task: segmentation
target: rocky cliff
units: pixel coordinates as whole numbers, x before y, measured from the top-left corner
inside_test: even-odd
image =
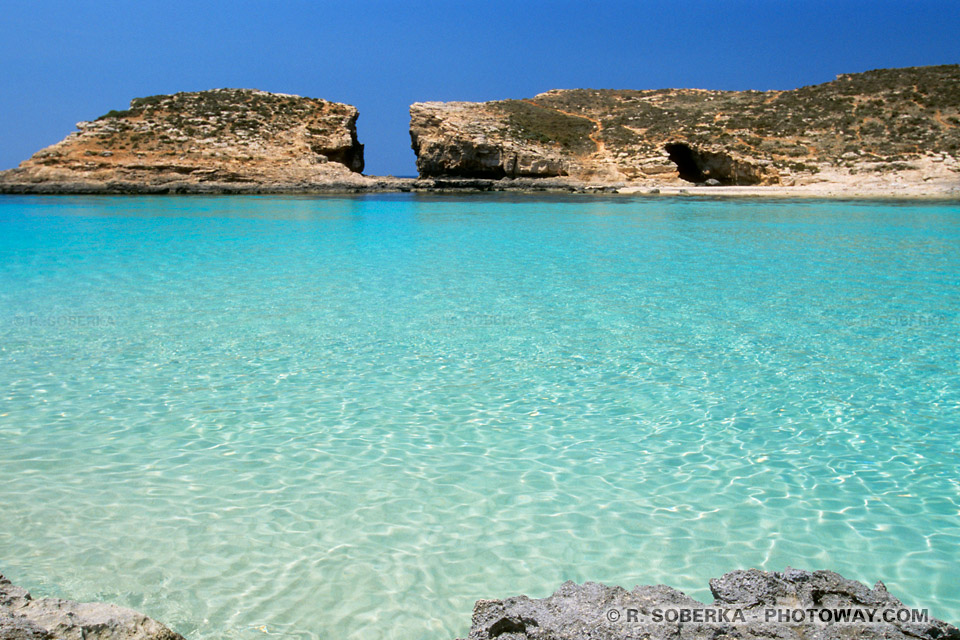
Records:
[[[627,640],[637,638],[652,640],[716,640],[722,638],[796,640],[822,640],[882,638],[888,640],[960,640],[960,629],[936,619],[923,609],[909,609],[878,582],[872,589],[829,571],[808,572],[788,568],[785,572],[735,571],[709,582],[715,602],[707,605],[665,585],[635,587],[632,591],[589,582],[580,586],[568,581],[551,596],[537,601],[521,595],[503,600],[479,600],[475,606],[468,640]]]
[[[832,82],[788,91],[626,90],[553,90],[530,99],[474,103],[419,103],[412,105],[410,131],[420,177],[492,178],[563,177],[592,183],[764,185],[861,180],[896,174],[917,182],[935,180],[960,182],[960,65],[881,70],[840,76]]]
[[[182,636],[143,614],[111,604],[97,603],[83,603],[53,598],[33,599],[25,589],[15,586],[0,574],[0,640],[184,640]]]
[[[669,194],[694,184],[737,186],[726,193],[773,185],[804,187],[789,194],[956,197],[960,187],[960,64],[872,71],[840,76],[832,82],[788,91],[624,90],[553,90],[530,99],[487,102],[417,103],[411,106],[410,132],[421,180],[363,177],[363,148],[356,135],[357,110],[352,105],[238,88],[136,98],[125,111],[112,111],[91,122],[77,123],[78,131],[0,175],[0,193],[76,193],[285,192],[476,189],[557,190],[618,190],[625,194],[659,187]]]
[[[316,99],[244,89],[221,89],[133,99],[128,110],[112,111],[91,122],[78,122],[77,130],[62,141],[40,151],[17,168],[0,174],[0,191],[204,191],[308,188],[314,186],[366,184],[359,172],[364,168],[363,147],[358,141],[355,128],[358,112],[353,106]]]

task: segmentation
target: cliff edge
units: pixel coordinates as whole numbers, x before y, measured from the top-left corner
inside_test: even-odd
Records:
[[[746,185],[797,185],[821,182],[862,182],[896,175],[910,182],[960,182],[960,65],[879,70],[838,76],[833,82],[786,91],[713,91],[692,89],[632,90],[552,90],[529,99],[486,102],[427,102],[412,104],[410,132],[420,178],[565,178],[591,183]]]
[[[133,99],[128,110],[110,112],[93,121],[77,123],[78,130],[57,143],[38,152],[15,169],[0,173],[0,192],[127,192],[245,191],[263,189],[293,190],[339,185],[363,185],[363,146],[358,142],[355,124],[359,113],[353,106],[317,99],[245,89],[220,89],[205,91]]]

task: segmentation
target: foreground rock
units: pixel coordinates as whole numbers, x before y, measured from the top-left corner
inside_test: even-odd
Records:
[[[244,89],[221,89],[134,99],[126,111],[112,111],[91,122],[78,122],[78,130],[62,141],[36,153],[17,168],[0,173],[0,192],[98,193],[235,192],[377,189],[378,181],[363,177],[363,148],[356,138],[357,110],[352,106],[323,100]]]
[[[468,640],[621,640],[637,638],[656,640],[713,640],[717,638],[775,638],[783,640],[822,640],[842,638],[883,638],[889,640],[960,640],[960,629],[928,616],[926,620],[899,620],[914,615],[879,582],[872,589],[829,571],[810,572],[788,569],[784,572],[734,571],[709,582],[715,601],[708,606],[664,585],[635,587],[632,591],[590,582],[580,586],[568,581],[550,597],[535,601],[523,596],[499,600],[479,600],[475,606]],[[850,611],[851,619],[839,623],[835,619],[846,611]],[[823,619],[829,611],[830,623]],[[871,612],[876,620],[869,622]]]
[[[893,178],[943,191],[945,185],[960,185],[960,65],[871,71],[839,76],[835,81],[788,91],[711,91],[688,89],[632,91],[610,90],[553,90],[530,99],[487,102],[418,103],[411,106],[411,137],[420,176],[479,179],[563,177],[592,184],[625,183],[630,186],[692,185],[802,185],[819,183],[847,185]]]
[[[53,598],[33,599],[27,591],[10,583],[7,579],[0,575],[0,640],[183,640],[182,636],[173,632],[161,624],[138,612],[110,604],[96,603],[81,603]]]

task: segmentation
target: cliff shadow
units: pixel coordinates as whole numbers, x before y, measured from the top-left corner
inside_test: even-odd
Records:
[[[670,159],[676,165],[680,179],[697,184],[702,184],[710,180],[714,180],[721,185],[755,185],[764,183],[764,173],[761,168],[749,162],[739,160],[724,152],[699,149],[682,142],[667,143],[664,148]]]

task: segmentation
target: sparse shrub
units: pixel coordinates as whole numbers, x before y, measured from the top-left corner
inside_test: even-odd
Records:
[[[593,151],[596,147],[589,137],[596,127],[591,121],[585,118],[563,114],[551,108],[542,107],[518,100],[510,100],[496,104],[507,116],[507,121],[512,133],[521,138],[546,144],[555,144],[574,153],[587,153]]]
[[[124,118],[132,114],[130,110],[111,110],[105,114],[100,116],[96,120],[98,121],[110,118]]]

